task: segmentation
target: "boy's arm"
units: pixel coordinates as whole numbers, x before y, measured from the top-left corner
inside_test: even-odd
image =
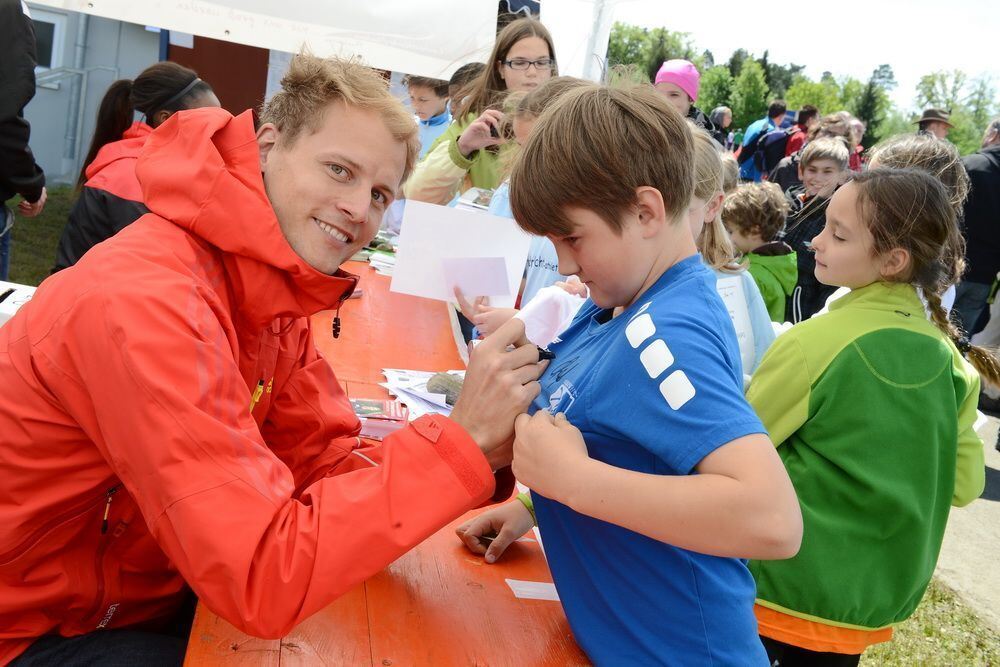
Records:
[[[679,547],[716,556],[762,559],[787,559],[797,553],[802,535],[802,520],[795,492],[782,463],[769,439],[763,433],[743,436],[712,451],[695,468],[696,474],[679,476],[642,473],[618,468],[590,458],[580,432],[561,415],[554,418],[541,410],[531,417],[521,416],[517,423],[514,450],[514,471],[517,478],[538,493],[569,506],[576,511]]]
[[[956,472],[952,505],[961,507],[969,504],[981,495],[985,486],[985,466],[983,442],[973,428],[976,420],[980,382],[977,374],[973,374],[969,386],[969,391],[960,407],[959,415]]]
[[[787,333],[776,338],[753,375],[745,397],[763,423],[775,445],[779,446],[806,422],[808,413],[811,374],[798,337]]]

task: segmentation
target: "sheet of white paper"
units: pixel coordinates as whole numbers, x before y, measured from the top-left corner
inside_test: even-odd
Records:
[[[504,257],[456,257],[442,259],[441,264],[446,287],[449,293],[453,293],[456,287],[460,288],[463,294],[489,297],[510,296],[510,289]]]
[[[743,369],[752,369],[755,358],[755,346],[752,328],[741,276],[737,275],[716,280],[717,291],[729,313],[734,326],[740,350]]]
[[[531,237],[520,229],[512,219],[490,215],[483,212],[467,211],[409,200],[404,213],[396,264],[392,273],[391,291],[446,301],[454,301],[453,293],[448,290],[441,260],[447,258],[503,258],[506,267],[507,295],[492,298],[490,304],[500,307],[512,307],[523,274]],[[486,295],[466,294],[470,297]]]
[[[553,583],[509,579],[504,579],[517,598],[555,601],[559,601],[559,597]]]

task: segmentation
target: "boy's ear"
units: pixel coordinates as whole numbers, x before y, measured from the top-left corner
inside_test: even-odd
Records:
[[[883,278],[891,279],[905,274],[909,268],[911,259],[909,251],[905,249],[896,247],[881,255],[881,264],[880,273]]]
[[[636,191],[637,203],[636,207],[637,215],[637,220],[642,229],[642,238],[650,238],[656,235],[667,222],[665,207],[662,195],[658,189],[648,186],[640,186]]]
[[[798,164],[797,169],[798,177],[800,181],[803,180],[803,166],[801,162],[801,160]]]
[[[278,141],[279,132],[275,125],[271,123],[266,123],[261,125],[256,134],[259,151],[260,165],[261,173],[266,172],[267,159]]]

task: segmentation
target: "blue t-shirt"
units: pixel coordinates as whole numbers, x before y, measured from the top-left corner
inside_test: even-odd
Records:
[[[739,351],[732,323],[715,288],[714,275],[696,254],[674,265],[631,307],[615,319],[588,299],[560,340],[549,347],[557,355],[541,379],[542,391],[531,408],[562,412],[582,432],[590,457],[620,468],[659,475],[689,475],[704,457],[729,441],[766,430],[744,398]],[[553,578],[576,640],[596,665],[767,665],[766,655],[759,640],[753,609],[755,585],[744,561],[687,551],[576,512],[533,492],[534,504]]]
[[[539,236],[533,236],[529,249],[525,271],[525,282],[520,303],[522,307],[528,303],[540,289],[550,286],[556,282],[565,279],[558,271],[558,260],[555,247],[547,237]],[[499,216],[513,218],[509,197],[509,181],[504,181],[495,191],[490,202],[489,213]]]

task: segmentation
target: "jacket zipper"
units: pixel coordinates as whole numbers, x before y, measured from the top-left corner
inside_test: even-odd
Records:
[[[83,619],[89,619],[100,612],[100,607],[104,597],[106,585],[103,563],[106,552],[113,538],[119,537],[123,533],[127,523],[119,522],[116,526],[110,538],[102,539],[95,554],[95,571],[97,584],[94,602]],[[108,489],[106,493],[106,502],[101,527],[101,535],[107,534],[109,512],[112,500],[115,493],[121,488],[121,483]]]
[[[15,547],[0,555],[0,564],[5,564],[15,559],[32,546],[42,536],[58,525],[74,517],[82,515],[100,503],[100,498],[96,498],[85,503],[65,511],[49,519],[30,534]],[[103,497],[107,498],[113,492],[109,489]],[[120,486],[111,487],[116,491]]]

